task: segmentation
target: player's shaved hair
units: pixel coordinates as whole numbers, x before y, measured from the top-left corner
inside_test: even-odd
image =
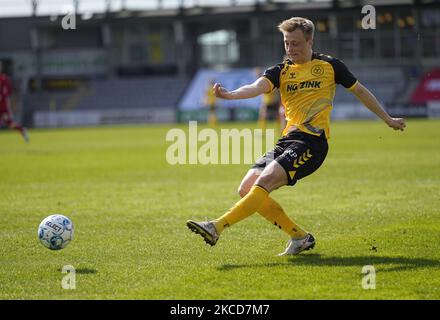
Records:
[[[308,19],[301,17],[293,17],[291,18],[283,21],[278,25],[278,29],[283,33],[288,32],[292,32],[298,29],[302,31],[304,35],[306,40],[310,40],[313,39],[315,28],[315,27],[312,21]]]

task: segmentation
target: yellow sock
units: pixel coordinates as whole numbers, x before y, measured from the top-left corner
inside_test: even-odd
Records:
[[[266,200],[269,193],[263,188],[255,184],[251,189],[248,194],[239,201],[230,209],[223,215],[219,218],[214,221],[216,229],[219,234],[223,231],[225,227],[229,227],[238,222],[242,220],[256,212],[259,208]]]
[[[260,119],[259,122],[259,128],[263,130],[263,134],[266,128],[266,120],[264,119]]]
[[[217,124],[217,118],[215,112],[210,112],[209,116],[208,117],[208,124],[213,128],[215,128]]]
[[[288,217],[281,206],[272,198],[268,197],[266,201],[262,204],[258,210],[258,213],[285,232],[292,238],[301,238],[305,237],[307,233]]]

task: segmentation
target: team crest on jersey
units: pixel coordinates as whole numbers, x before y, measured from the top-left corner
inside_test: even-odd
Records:
[[[324,70],[322,66],[318,65],[316,65],[311,68],[311,74],[318,77],[318,76],[322,76],[324,74]]]
[[[295,79],[296,77],[296,73],[294,72],[290,72],[289,75],[289,79]]]

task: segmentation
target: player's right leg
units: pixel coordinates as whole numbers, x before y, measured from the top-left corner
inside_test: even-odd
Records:
[[[187,226],[194,232],[202,236],[207,243],[215,246],[220,234],[224,229],[242,220],[251,214],[256,211],[262,215],[272,223],[284,231],[293,239],[300,239],[305,237],[307,233],[294,223],[286,214],[280,205],[274,200],[268,196],[268,192],[263,189],[265,187],[270,191],[288,182],[283,168],[277,162],[273,162],[274,155],[278,152],[282,152],[282,148],[277,148],[273,151],[267,153],[255,164],[254,168],[250,169],[240,184],[239,191],[240,196],[245,197],[251,192],[252,200],[246,199],[240,201],[224,215],[218,219],[211,221],[205,221],[199,222],[191,220],[187,220]],[[251,205],[252,201],[261,201],[260,205],[255,206]],[[258,188],[255,188],[256,181]],[[256,189],[262,189],[261,191]]]
[[[208,244],[213,245],[216,243],[220,234],[224,229],[233,225],[255,213],[268,197],[270,192],[287,183],[287,178],[285,177],[284,170],[278,163],[274,162],[268,165],[257,180],[258,184],[254,184],[248,194],[236,203],[220,217],[212,221],[199,222],[190,220],[187,221],[187,226],[194,232],[201,235]]]
[[[259,210],[259,209],[269,197],[270,192],[288,183],[284,170],[281,165],[274,161],[272,161],[263,171],[254,184],[249,192],[242,199],[237,202],[221,216],[213,221],[217,234],[220,234],[224,229],[233,225],[245,219]]]
[[[214,246],[218,240],[219,239],[219,235],[215,227],[215,226],[214,222],[210,221],[200,221],[188,220],[186,224],[189,229],[197,234],[201,235],[206,243],[212,246]]]
[[[7,126],[11,129],[12,129],[19,131],[27,144],[29,141],[27,130],[18,123],[14,121],[12,114],[13,113],[9,110],[7,109],[0,112],[0,118],[3,119]]]

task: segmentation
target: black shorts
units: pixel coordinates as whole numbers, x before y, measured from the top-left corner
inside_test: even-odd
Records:
[[[259,159],[255,163],[252,168],[264,170],[267,165],[274,160],[278,162],[283,167],[286,172],[288,181],[287,185],[295,185],[298,180],[311,174],[319,168],[323,162],[328,152],[328,143],[324,133],[320,136],[316,136],[299,131],[292,131],[287,135],[278,140],[274,150],[267,152]]]

